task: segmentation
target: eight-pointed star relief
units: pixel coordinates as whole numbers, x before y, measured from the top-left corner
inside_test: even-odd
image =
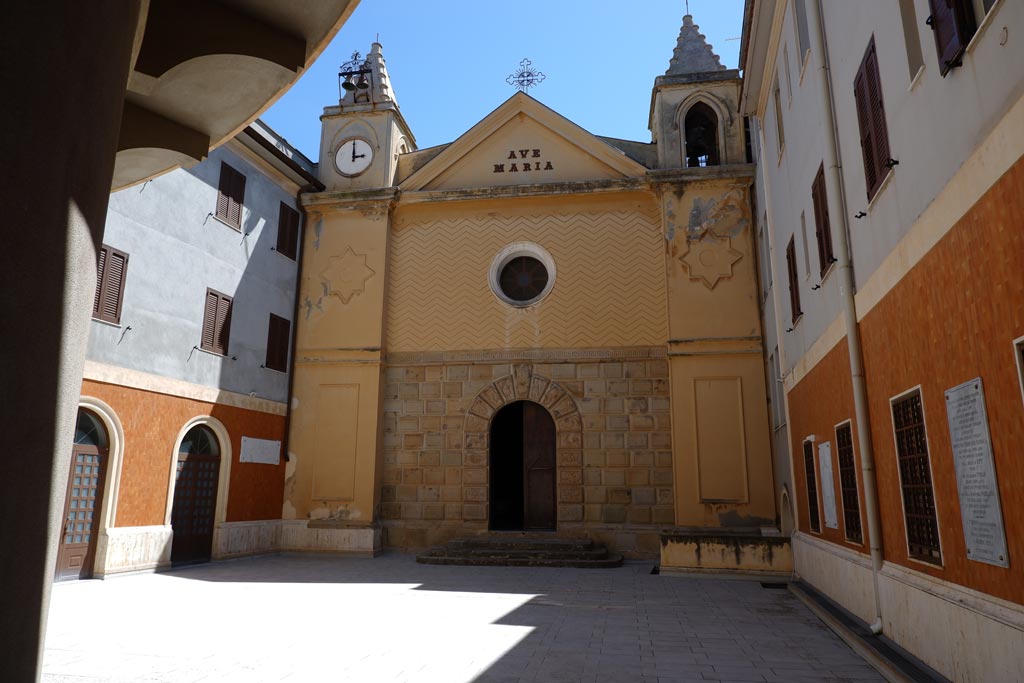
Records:
[[[733,277],[733,265],[742,258],[742,254],[731,247],[731,240],[727,238],[722,240],[707,236],[703,239],[689,243],[687,251],[680,257],[680,261],[685,265],[689,272],[690,278],[702,280],[709,290],[713,290],[720,279]]]
[[[351,247],[347,247],[343,255],[330,257],[328,266],[319,274],[326,296],[337,296],[343,304],[347,304],[354,296],[363,292],[365,288],[365,284],[376,272],[366,265],[367,254],[356,254]]]

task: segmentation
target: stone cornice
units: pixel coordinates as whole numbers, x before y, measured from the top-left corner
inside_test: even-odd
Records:
[[[745,181],[743,185],[747,185],[754,180],[757,168],[755,164],[734,164],[730,165],[713,166],[696,168],[662,169],[647,171],[647,181],[653,186],[670,184],[675,185],[717,180],[730,180]]]

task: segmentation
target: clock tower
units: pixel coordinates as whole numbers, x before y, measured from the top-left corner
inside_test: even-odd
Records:
[[[392,210],[397,199],[396,176],[399,155],[416,150],[415,140],[398,107],[379,43],[373,43],[369,56],[356,55],[341,68],[338,105],[324,108],[318,171],[325,191],[303,195],[308,227],[303,237],[299,316],[297,321],[289,450],[289,470],[283,514],[289,526],[290,544],[324,551],[373,555],[381,549],[380,486],[383,446],[381,417],[385,288]]]
[[[322,127],[319,173],[328,191],[343,191],[390,187],[393,183],[399,154],[416,150],[415,139],[399,109],[386,67],[381,44],[375,42],[365,59],[355,52],[351,61],[342,66],[339,87],[341,98],[337,106],[326,107],[321,117]]]

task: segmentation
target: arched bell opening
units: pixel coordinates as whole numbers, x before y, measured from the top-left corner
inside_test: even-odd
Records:
[[[691,168],[721,165],[718,137],[718,117],[712,108],[703,102],[697,102],[687,112],[684,123],[685,135],[685,147],[684,151],[686,167]]]

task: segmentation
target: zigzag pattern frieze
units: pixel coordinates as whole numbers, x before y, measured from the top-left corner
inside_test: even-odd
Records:
[[[494,348],[642,346],[665,343],[667,324],[663,241],[657,224],[651,216],[634,211],[527,216],[480,216],[448,219],[406,225],[393,231],[389,275],[387,346],[390,351],[412,351]],[[533,241],[550,251],[558,271],[553,291],[541,304],[527,309],[514,309],[498,301],[488,286],[488,269],[496,253],[511,242]]]

